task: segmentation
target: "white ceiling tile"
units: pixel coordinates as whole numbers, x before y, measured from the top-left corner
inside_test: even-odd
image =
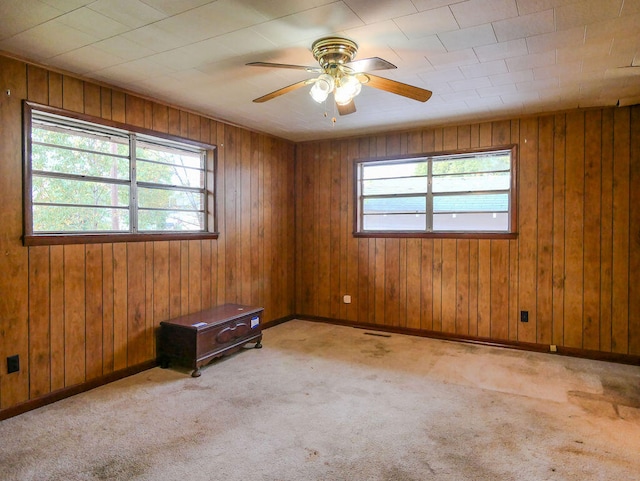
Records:
[[[128,31],[129,27],[119,22],[97,12],[87,7],[83,7],[58,17],[58,21],[77,30],[93,36],[97,39],[103,39],[112,37],[122,33]]]
[[[504,60],[495,60],[497,61],[486,62],[472,65],[462,66],[460,68],[465,76],[465,77],[470,79],[473,78],[484,77],[508,72],[507,66]]]
[[[505,60],[510,72],[531,69],[537,67],[552,65],[556,63],[556,52],[553,51],[536,54],[532,54],[520,57],[516,57]]]
[[[604,20],[618,17],[621,9],[623,0],[582,0],[582,1],[555,8],[556,16],[556,25],[558,30],[567,29],[582,25],[594,23]]]
[[[517,92],[515,93],[505,93],[500,96],[502,100],[506,105],[510,105],[517,104],[521,105],[526,102],[530,102],[539,100],[539,94],[536,92]]]
[[[453,14],[461,28],[484,24],[500,20],[516,17],[518,16],[518,11],[515,0],[469,0],[459,3],[452,4],[450,8]]]
[[[61,11],[68,12],[82,7],[91,3],[96,0],[39,0],[41,3],[49,5]],[[27,1],[23,1],[19,3],[28,3]]]
[[[4,39],[29,29],[61,14],[61,11],[51,6],[36,0],[22,0],[13,2],[0,2],[0,39]]]
[[[448,32],[442,32],[437,35],[447,50],[451,51],[493,44],[497,42],[493,29],[490,24],[486,24],[477,26]]]
[[[526,15],[551,9],[560,6],[569,4],[574,3],[582,0],[516,0],[518,9],[520,15]]]
[[[621,15],[627,15],[636,14],[640,13],[640,0],[625,0],[623,6],[621,13]]]
[[[521,16],[515,18],[494,22],[493,25],[498,41],[502,42],[518,38],[524,38],[529,36],[551,32],[555,30],[554,10],[547,10],[542,12]]]
[[[375,2],[368,0],[345,0],[345,3],[367,24],[375,23],[381,21],[406,15],[417,13],[417,10],[410,0],[386,0]]]
[[[635,14],[623,17],[605,20],[585,26],[585,41],[590,41],[604,37],[617,37],[619,36],[635,38],[636,45],[638,41],[638,32],[640,29],[640,14]]]
[[[352,10],[339,1],[337,4],[319,7],[256,25],[252,27],[255,31],[277,45],[290,45],[296,42],[314,40],[325,35],[363,25],[363,23]]]
[[[165,67],[145,59],[140,59],[105,68],[93,72],[88,76],[107,80],[121,86],[126,86],[132,83],[145,79],[149,79],[161,76],[167,71]]]
[[[137,28],[160,20],[167,17],[167,14],[155,9],[139,0],[100,0],[92,2],[89,8],[132,28]]]
[[[459,27],[448,6],[393,19],[399,27],[409,39],[415,39],[439,33],[458,29]]]
[[[460,80],[464,80],[466,78],[462,72],[459,68],[451,68],[453,69],[436,71],[418,75],[425,83],[430,84],[435,84],[446,83],[447,85],[452,82]]]
[[[454,91],[454,92],[458,92],[467,90],[471,90],[481,88],[491,87],[492,85],[488,77],[483,77],[481,78],[475,78],[455,81],[449,83]]]
[[[549,77],[551,78],[540,79],[531,81],[523,82],[518,82],[516,85],[518,91],[521,92],[527,91],[528,92],[536,91],[550,88],[554,88],[558,86],[559,82],[557,77]]]
[[[256,32],[249,28],[245,28],[216,37],[217,42],[222,46],[234,51],[240,54],[244,54],[269,50],[275,48],[275,44],[274,44]]]
[[[279,18],[308,10],[334,2],[336,0],[243,0],[244,4],[253,8],[261,13],[269,19]]]
[[[158,23],[154,23],[136,29],[121,35],[120,37],[148,48],[156,52],[160,52],[180,47],[186,45],[190,42],[184,38],[181,34],[168,31],[162,28]]]
[[[47,60],[46,64],[54,64],[59,68],[85,75],[91,72],[126,62],[123,58],[113,55],[97,48],[92,45],[89,45],[51,58]]]
[[[122,36],[117,36],[91,44],[96,48],[115,56],[120,57],[128,61],[133,60],[151,55],[155,53],[154,51],[142,45],[127,39]]]
[[[147,57],[150,60],[156,63],[167,66],[173,69],[190,69],[205,65],[225,59],[233,57],[235,54],[232,50],[224,46],[216,39],[209,39],[172,50],[163,52]]]
[[[570,63],[582,59],[586,59],[594,57],[599,57],[608,56],[611,49],[612,39],[607,42],[600,42],[595,44],[583,45],[578,47],[570,48],[571,47],[556,49],[556,59],[558,63]]]
[[[578,62],[559,64],[541,67],[537,67],[533,69],[535,80],[541,80],[551,78],[565,78],[576,73],[581,71],[582,61],[576,61]]]
[[[357,42],[360,50],[368,48],[376,48],[382,45],[392,46],[396,44],[409,42],[406,37],[392,20],[389,20],[366,25],[357,26],[344,31],[347,37]]]
[[[503,74],[499,74],[490,76],[490,79],[493,85],[497,86],[510,84],[514,84],[518,82],[529,81],[534,79],[533,70],[529,69],[530,70],[523,70],[515,72],[511,72]]]
[[[10,51],[24,56],[31,59],[40,60],[56,56],[90,44],[97,40],[95,37],[68,26],[57,20],[53,20],[39,25],[0,42],[0,49]]]
[[[517,91],[515,82],[503,85],[483,88],[478,88],[477,90],[480,97],[493,97],[498,96],[504,94],[514,93]]]
[[[451,0],[411,0],[419,12],[420,11],[431,10],[440,7],[447,6],[456,2]],[[457,0],[462,1],[464,0]]]
[[[478,63],[477,58],[473,49],[467,49],[465,50],[458,50],[453,52],[449,52],[441,54],[433,54],[428,56],[427,58],[432,65],[437,69],[449,69],[456,67]]]
[[[584,42],[585,31],[584,27],[577,27],[571,29],[532,36],[526,39],[527,46],[529,50],[529,53],[540,53],[560,48],[571,48],[580,47]]]
[[[265,16],[250,7],[246,7],[241,3],[234,2],[230,0],[219,0],[216,2],[204,5],[160,21],[154,24],[164,30],[186,39],[190,42],[195,42],[207,39],[256,24],[268,20]]]
[[[462,102],[469,99],[478,99],[479,96],[476,90],[472,89],[471,90],[459,91],[453,93],[445,94],[440,95],[443,101],[448,102],[456,101],[457,102]]]
[[[525,55],[529,53],[527,46],[526,39],[516,39],[510,41],[497,43],[478,47],[475,47],[474,50],[480,62],[487,62]]]
[[[212,0],[182,0],[178,1],[174,0],[140,0],[144,3],[157,10],[162,12],[168,16],[175,15],[198,7],[212,2]]]

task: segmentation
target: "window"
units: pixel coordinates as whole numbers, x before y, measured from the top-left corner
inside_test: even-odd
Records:
[[[65,242],[171,239],[211,236],[215,229],[213,195],[214,147],[147,131],[136,131],[130,127],[89,117],[25,103],[25,244]]]
[[[466,236],[515,234],[515,145],[494,150],[472,151],[454,153],[432,154],[403,158],[355,161],[356,187],[356,218],[355,235],[435,235]]]

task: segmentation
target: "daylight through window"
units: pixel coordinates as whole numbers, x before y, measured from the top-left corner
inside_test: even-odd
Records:
[[[515,146],[498,149],[499,150],[418,156],[410,158],[356,161],[355,165],[357,177],[356,234],[404,233],[411,234],[448,233],[513,233],[515,224],[514,193],[515,188],[514,175]]]
[[[207,211],[210,188],[207,183],[208,157],[211,150],[187,141],[179,141],[88,122],[43,111],[31,109],[29,135],[27,139],[26,186],[30,188],[27,205],[30,211],[32,235],[199,233],[209,232],[211,219]]]

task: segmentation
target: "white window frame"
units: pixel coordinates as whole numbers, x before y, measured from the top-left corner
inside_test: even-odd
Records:
[[[136,127],[130,125],[24,101],[23,105],[24,165],[24,229],[23,244],[36,245],[105,242],[218,238],[215,210],[215,186],[216,146]],[[33,223],[33,180],[37,177],[52,179],[79,180],[126,187],[129,191],[129,206],[95,206],[99,208],[121,209],[129,214],[129,230],[69,231],[35,231]],[[129,179],[94,177],[81,174],[33,170],[31,154],[33,145],[31,134],[34,119],[46,121],[52,125],[110,137],[117,137],[129,145],[129,156],[113,155],[128,162],[129,168]],[[203,210],[188,210],[203,216],[202,229],[186,230],[139,230],[138,225],[138,213],[155,209],[140,206],[138,200],[138,190],[145,189],[162,189],[191,193],[202,197]],[[136,142],[167,149],[187,152],[201,156],[201,167],[192,169],[197,170],[203,181],[201,186],[193,187],[137,181]],[[63,203],[51,203],[47,205],[65,207]],[[168,209],[179,211],[178,208]]]
[[[354,220],[353,235],[357,237],[424,237],[447,238],[517,238],[517,146],[513,144],[481,149],[467,149],[463,150],[369,159],[354,159],[353,164],[354,206]],[[479,158],[496,153],[510,153],[509,188],[500,190],[493,189],[485,191],[456,191],[439,194],[433,192],[433,177],[432,166],[434,161],[449,160],[472,157],[477,154]],[[501,194],[508,194],[507,229],[495,230],[490,229],[474,230],[437,230],[433,228],[434,212],[434,197],[441,195],[458,195]],[[367,199],[383,200],[387,197],[391,200],[406,197],[424,197],[426,222],[425,229],[407,230],[394,230],[373,229],[365,230],[364,225],[364,204]],[[424,162],[428,165],[426,173],[412,178],[424,177],[425,181],[424,192],[418,193],[392,193],[364,195],[364,180],[363,170],[365,166],[376,166],[413,163],[411,162]],[[507,172],[502,170],[484,172]]]

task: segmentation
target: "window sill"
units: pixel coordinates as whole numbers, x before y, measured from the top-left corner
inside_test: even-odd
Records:
[[[408,232],[386,231],[376,231],[374,232],[357,232],[353,233],[353,237],[360,238],[423,238],[446,239],[517,239],[518,233],[484,232]]]
[[[115,233],[97,234],[55,234],[27,235],[23,236],[23,246],[30,246],[57,245],[103,243],[134,242],[183,240],[217,239],[220,233],[198,232],[196,233],[149,233],[139,234],[125,233],[119,234]]]

